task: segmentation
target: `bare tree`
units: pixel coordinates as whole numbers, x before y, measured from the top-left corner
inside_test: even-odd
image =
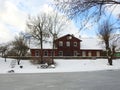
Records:
[[[43,42],[46,41],[46,40],[48,37],[49,36],[48,31],[48,19],[47,14],[43,13],[45,14],[39,14],[41,15],[34,17],[36,16],[32,17],[31,16],[28,18],[27,25],[27,30],[29,31],[27,31],[34,39],[38,41],[38,45],[40,45],[41,49],[40,55],[41,59],[40,58],[40,63],[41,63],[45,62],[43,60]]]
[[[116,48],[118,44],[117,43],[118,38],[119,38],[115,33],[116,29],[115,31],[114,26],[107,21],[104,21],[100,26],[98,31],[98,35],[99,37],[102,41],[105,47],[105,49],[108,61],[109,65],[112,65],[112,61],[115,53],[116,52]]]
[[[12,43],[13,46],[12,51],[13,49],[16,54],[17,56],[17,62],[19,66],[20,64],[20,60],[22,56],[25,56],[29,48],[26,43],[25,39],[23,35],[18,35],[20,36],[16,36],[14,41]]]
[[[9,49],[9,43],[4,43],[0,45],[0,51],[2,55],[3,58],[4,56],[5,60],[6,63],[7,54]]]
[[[96,22],[97,25],[97,22],[103,18],[105,18],[101,16],[105,15],[109,17],[111,17],[111,15],[117,6],[120,6],[120,1],[118,0],[54,0],[56,8],[63,12],[64,13],[71,18],[77,18],[77,21],[81,22],[80,27],[79,25],[80,29],[80,30],[84,29],[87,25],[88,22],[93,23],[94,26]],[[111,9],[109,12],[108,8],[112,8]],[[117,21],[119,21],[118,19]]]
[[[68,21],[67,20],[63,15],[57,15],[59,14],[55,12],[51,15],[49,15],[49,23],[50,21],[48,28],[50,35],[52,38],[52,64],[54,64],[54,60],[53,59],[55,47],[55,42],[54,41],[56,40],[60,33],[61,32],[63,31]]]
[[[2,55],[3,58],[5,54],[5,52],[7,49],[6,45],[2,44],[0,46],[0,51]]]

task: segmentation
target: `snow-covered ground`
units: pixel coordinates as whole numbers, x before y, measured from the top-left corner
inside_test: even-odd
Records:
[[[8,71],[12,70],[16,71],[13,73],[51,73],[55,72],[53,73],[60,72],[74,72],[89,71],[105,70],[120,69],[120,59],[114,60],[113,62],[113,66],[109,66],[107,63],[107,60],[103,59],[89,60],[83,60],[79,59],[81,60],[76,59],[78,60],[74,59],[70,60],[66,59],[67,60],[63,59],[57,59],[55,60],[56,64],[56,68],[53,69],[51,68],[44,69],[38,68],[38,65],[32,65],[29,60],[23,60],[22,59],[21,64],[23,67],[21,70],[20,65],[16,65],[18,64],[13,61],[16,61],[13,59],[7,59],[7,62],[5,62],[3,58],[0,58],[0,71],[1,75],[3,73],[8,73]],[[15,68],[11,68],[11,61],[12,62],[14,63],[12,63],[14,67]]]

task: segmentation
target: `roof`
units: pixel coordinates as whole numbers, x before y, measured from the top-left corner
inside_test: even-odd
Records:
[[[77,38],[75,39],[82,41],[80,42],[81,46],[80,49],[85,50],[99,50],[103,49],[101,45],[100,44],[100,40],[97,38],[82,38],[80,39],[73,36],[75,38]],[[45,43],[44,41],[43,45],[43,49],[52,49],[52,43],[48,42]],[[35,45],[31,44],[30,47],[32,49],[40,49],[40,45],[36,45],[35,43]],[[67,34],[67,35],[61,37],[56,40],[58,40],[62,38],[70,35],[71,34]]]
[[[43,49],[52,49],[52,43],[50,43],[46,42],[48,43],[43,43]],[[32,49],[41,49],[40,45],[35,45],[31,44],[30,47]]]
[[[65,35],[55,40],[58,41],[56,40],[61,40],[61,39],[69,37],[69,39],[73,38],[79,41],[82,41],[80,39],[75,37],[75,36],[71,34],[66,34],[68,35]]]
[[[28,42],[27,42],[30,48],[33,49],[41,49],[40,44],[37,43],[39,42],[34,39],[32,39]],[[48,42],[43,42],[43,49],[52,49],[52,44],[49,39]]]
[[[100,40],[96,38],[82,38],[81,47],[81,49],[85,49],[84,50],[88,49],[91,50],[89,49],[94,50],[92,49],[96,50],[100,50],[103,49],[101,45],[100,44]]]

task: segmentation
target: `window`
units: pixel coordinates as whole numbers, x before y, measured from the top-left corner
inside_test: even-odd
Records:
[[[39,56],[39,50],[36,50],[35,52],[35,56]]]
[[[77,42],[74,42],[74,47],[77,47]]]
[[[78,52],[77,54],[77,51],[74,51],[74,56],[77,56]]]
[[[100,56],[100,52],[98,50],[97,52],[97,56],[99,57]]]
[[[56,54],[55,53],[55,52],[50,51],[50,56],[54,55],[53,56]]]
[[[63,51],[59,51],[58,55],[61,56],[63,56]]]
[[[86,56],[86,52],[84,50],[82,53],[83,58],[84,57]]]
[[[68,47],[70,47],[70,42],[68,40],[66,43],[67,48]]]
[[[63,42],[61,41],[59,41],[59,46],[63,46]]]
[[[92,54],[89,50],[88,55],[89,56],[93,55]]]
[[[72,39],[72,36],[67,36],[67,40],[68,40]]]
[[[48,51],[44,51],[44,56],[48,56]]]

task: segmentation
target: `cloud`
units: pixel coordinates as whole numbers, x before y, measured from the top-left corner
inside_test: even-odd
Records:
[[[79,35],[79,29],[74,25],[73,21],[69,20],[69,22],[66,26],[64,32],[62,33],[63,35],[68,34],[72,34],[76,36],[77,37],[79,37],[80,33]]]
[[[35,15],[41,12],[41,11],[47,11],[47,9],[50,9],[51,7],[49,8],[49,4],[51,4],[51,3],[53,0],[12,0],[17,3],[16,4],[19,9],[22,10],[28,13],[26,14]],[[49,10],[48,11],[49,11]]]
[[[47,4],[44,4],[41,9],[41,12],[49,13],[54,11],[52,7]]]
[[[0,12],[4,10],[5,10],[5,6],[4,6],[6,1],[8,0],[0,0]]]
[[[39,13],[41,9],[45,11],[46,12],[50,10],[50,7],[46,4],[45,3],[50,1],[48,0],[40,0],[42,1],[36,0],[0,0],[0,38],[1,42],[5,42],[4,41],[6,42],[12,40],[16,34],[17,33],[22,32],[20,31],[25,31],[26,23],[26,21],[28,14],[36,14],[34,15],[38,14],[38,11]]]
[[[14,37],[16,34],[17,33],[22,32],[20,31],[25,31],[26,23],[27,16],[30,14],[31,15],[38,15],[39,13],[44,11],[44,12],[48,13],[53,11],[54,9],[50,6],[48,5],[54,0],[0,0],[0,6],[1,4],[0,13],[0,38],[1,42],[6,42],[14,39]],[[69,34],[67,33],[71,34],[78,35],[77,32],[78,34],[78,27],[77,29],[72,21],[70,21],[69,25],[65,29],[63,34]]]
[[[26,14],[22,11],[17,8],[16,4],[13,3],[8,0],[1,0],[0,3],[2,6],[1,5],[2,10],[0,10],[0,41],[1,39],[0,43],[3,42],[7,42],[13,40],[15,35],[16,35],[16,33],[26,30],[25,29]]]
[[[107,8],[107,10],[110,14],[112,11],[112,15],[115,17],[119,17],[120,15],[120,5],[112,5],[112,6]]]
[[[13,36],[12,38],[13,34],[4,24],[0,23],[0,43],[7,42],[13,40]]]
[[[25,22],[25,17],[26,17],[25,13],[19,10],[18,9],[14,4],[8,1],[5,2],[5,7],[6,9],[0,13],[0,20],[5,23],[8,24],[9,24],[19,29],[17,30],[19,31],[24,30]]]

